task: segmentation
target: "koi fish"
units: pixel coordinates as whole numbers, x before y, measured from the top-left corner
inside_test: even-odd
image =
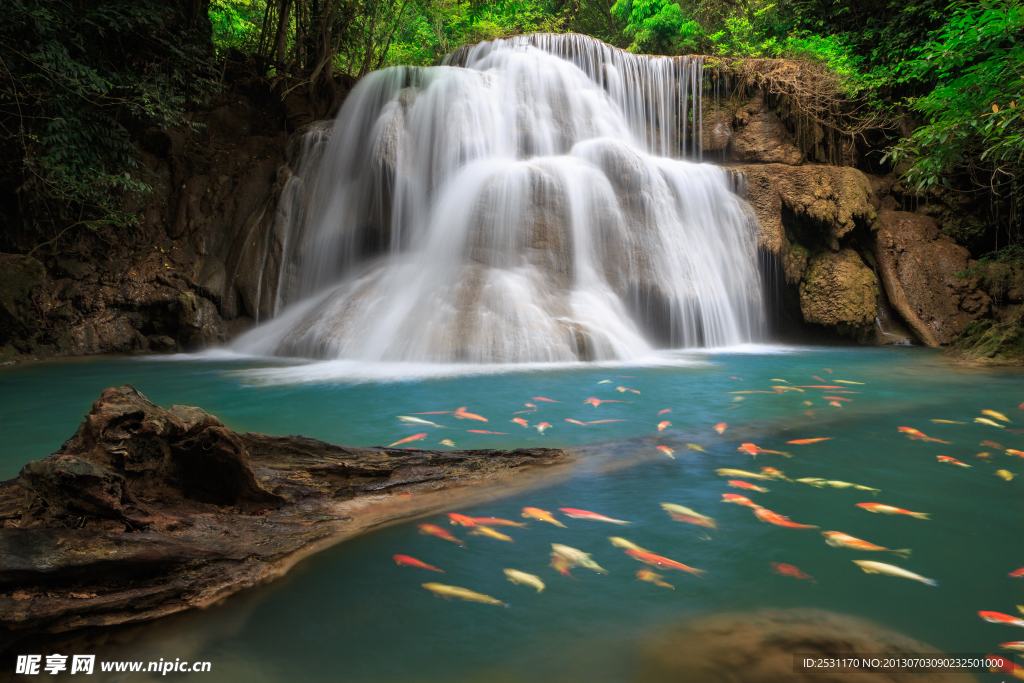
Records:
[[[786,528],[821,528],[815,525],[805,525],[794,523],[787,517],[771,511],[762,507],[754,508],[754,514],[760,521],[769,523]]]
[[[953,443],[948,441],[944,441],[936,438],[929,437],[918,430],[908,427],[904,427],[898,427],[898,431],[905,434],[909,438],[912,440],[921,440],[927,442],[933,442],[947,444]]]
[[[673,520],[709,528],[718,529],[714,519],[696,512],[689,508],[680,505],[669,503],[662,503],[661,506],[669,515]]]
[[[556,553],[552,552],[551,555],[551,559],[549,566],[557,571],[564,576],[567,576],[573,578],[569,570],[574,566]]]
[[[447,428],[443,426],[430,421],[414,417],[398,415],[397,419],[410,424],[416,424],[426,426],[430,426],[438,428]]]
[[[613,423],[623,421],[629,421],[624,419],[604,419],[606,420],[589,421],[584,424],[589,425],[602,424],[609,423]]]
[[[842,408],[842,404],[837,401],[833,400],[832,400],[828,402],[829,404],[838,408]]]
[[[551,513],[538,508],[530,507],[524,507],[522,510],[522,517],[530,519],[534,519],[552,524],[559,527],[566,528],[566,525],[555,519]]]
[[[659,415],[659,416],[663,414],[672,412],[672,410],[670,409],[663,409],[656,414]]]
[[[992,457],[990,453],[988,452],[983,452],[976,454],[976,458],[988,459]]]
[[[1013,641],[1011,642],[1000,643],[1000,647],[1007,649],[1019,651],[1024,652],[1024,641]]]
[[[490,537],[505,542],[515,542],[512,538],[493,529],[487,526],[476,526],[473,530],[469,532],[469,535]]]
[[[728,426],[726,422],[722,422],[717,424],[712,428],[721,435],[726,430]]]
[[[400,440],[393,443],[388,446],[388,448],[394,447],[402,444],[420,440],[425,438],[428,436],[427,433],[420,433]]]
[[[979,611],[978,615],[984,620],[991,623],[1024,627],[1024,620],[1013,616],[997,612],[987,611]]]
[[[446,530],[438,526],[430,524],[421,524],[417,525],[420,530],[419,533],[423,535],[428,535],[437,537],[447,541],[453,542],[464,547],[465,543],[451,534]]]
[[[458,419],[467,419],[485,422],[489,421],[485,418],[476,414],[466,412],[466,407],[459,407],[451,414]]]
[[[815,579],[809,575],[803,572],[793,565],[782,563],[772,562],[771,565],[773,572],[777,574],[803,580],[808,580],[816,584]]]
[[[1002,429],[1004,429],[1004,426],[986,418],[975,418],[973,422],[991,426]]]
[[[986,657],[991,665],[988,670],[992,673],[1005,673],[1019,679],[1024,679],[1024,668],[1020,667],[1010,659],[989,653]]]
[[[571,518],[611,523],[621,525],[627,525],[632,522],[614,519],[597,513],[578,509],[566,508],[559,508],[559,510]]]
[[[531,396],[532,400],[546,402],[551,402],[560,403],[560,401],[558,401],[550,399],[543,397],[532,397]]]
[[[537,411],[537,406],[531,403],[525,403],[524,406],[532,409],[530,410],[522,411],[518,411],[512,414],[532,413]]]
[[[437,583],[425,583],[421,586],[434,593],[435,597],[454,598],[467,601],[500,606],[507,607],[507,604],[490,596],[479,593],[465,588]]]
[[[572,419],[568,418],[565,418],[565,421],[571,423],[583,426],[587,426],[587,423]]]
[[[911,551],[910,549],[890,549],[862,540],[841,532],[833,531],[822,531],[821,535],[825,538],[825,542],[832,547],[839,547],[864,551],[884,551],[893,553],[905,559],[909,558]]]
[[[496,432],[492,431],[480,430],[465,430],[469,433],[484,434],[502,435],[506,435],[509,433]]]
[[[608,379],[600,381],[599,380],[598,384],[611,383],[612,383],[612,380]]]
[[[671,426],[671,422],[666,420],[661,422],[657,425],[657,429],[659,432],[663,431],[667,427]]]
[[[824,385],[799,385],[799,388],[806,388],[827,389],[831,389],[835,390],[842,389],[842,386]]]
[[[456,445],[452,440],[448,439],[443,440],[439,442],[440,445],[444,445],[450,447],[455,447]]]
[[[655,449],[661,452],[668,456],[669,458],[674,459],[674,450],[667,446],[663,445],[659,445]]]
[[[813,402],[804,400],[806,401],[802,401],[802,405],[808,406],[809,407],[814,405]]]
[[[538,432],[543,435],[546,430],[552,427],[548,422],[542,422],[535,426]]]
[[[628,549],[637,550],[643,552],[647,552],[645,549],[621,537],[609,537],[611,544],[616,547],[628,550]]]
[[[761,448],[752,443],[743,443],[736,451],[745,452],[755,457],[760,454],[778,454],[787,457],[792,457],[792,455],[786,452],[764,449]]]
[[[930,513],[924,513],[914,512],[891,506],[878,503],[859,503],[855,505],[869,512],[886,514],[890,515],[895,514],[899,514],[908,515],[919,519],[930,520]]]
[[[1000,469],[1002,470],[997,470],[995,474],[1006,481],[1011,481],[1016,475],[1004,469]]]
[[[722,493],[722,502],[728,503],[732,503],[752,508],[761,507],[749,499],[741,495],[728,493]]]
[[[645,551],[630,549],[624,552],[631,557],[647,564],[668,569],[673,569],[690,573],[699,576],[705,572],[705,570],[696,569],[670,559]]]
[[[571,547],[559,544],[551,544],[553,552],[570,564],[570,566],[578,566],[589,569],[598,573],[607,574],[608,572],[591,559],[591,555]]]
[[[932,419],[930,420],[932,423],[947,424],[967,424],[963,422],[941,419]]]
[[[775,393],[781,394],[789,391],[793,391],[801,393],[805,393],[805,390],[797,387],[784,386],[780,385],[776,385],[772,387]]]
[[[979,445],[985,446],[993,448],[1000,450],[1005,450],[1005,447],[1000,444],[987,440],[982,440]]]
[[[513,521],[500,518],[488,517],[471,518],[475,525],[480,526],[487,526],[491,527],[496,526],[528,528],[528,524]]]
[[[476,523],[471,517],[456,513],[447,513],[451,525],[456,525],[466,527],[475,527]]]
[[[1010,422],[1009,418],[1008,418],[1003,414],[993,410],[986,409],[981,411],[982,414],[1004,422]]]
[[[393,558],[397,565],[424,569],[442,573],[444,573],[444,571],[410,556],[398,554],[394,554]]]
[[[1019,578],[1024,577],[1024,567],[1009,573],[1007,577],[1014,578]]]
[[[787,481],[793,481],[786,477],[782,471],[772,467],[760,467],[762,474],[766,475],[771,478],[775,479],[779,479]]]
[[[819,381],[826,382],[826,383],[831,380],[827,380],[818,376],[812,376],[812,378],[817,380]]]
[[[1007,448],[1005,451],[1007,455],[1015,456],[1024,458],[1024,452],[1016,449]]]
[[[674,589],[674,586],[662,580],[663,576],[650,570],[645,569],[641,569],[636,572],[636,576],[638,580],[648,582],[660,587]]]
[[[732,379],[742,381],[742,378],[740,378],[736,376],[729,376],[729,379]]]
[[[938,586],[938,582],[893,565],[873,561],[859,560],[853,560],[865,573],[872,574],[881,574],[918,581],[930,586]]]
[[[621,393],[623,393],[627,391],[627,388],[623,386],[618,386],[614,388]]]
[[[598,399],[594,397],[590,397],[582,403],[587,404],[593,405],[596,409],[601,403],[608,402],[625,402],[627,401],[613,400],[606,399],[604,400]]]
[[[807,445],[825,441],[832,439],[834,437],[823,437],[819,438],[813,438],[792,440],[787,442],[788,444],[801,445]]]
[[[747,490],[765,493],[769,492],[768,489],[740,480],[730,480],[726,483],[731,487]]]
[[[771,480],[775,478],[764,474],[758,474],[736,469],[722,468],[714,471],[720,476],[727,476],[751,479],[766,480]]]
[[[826,399],[830,399],[838,401],[850,402],[854,401],[851,399],[835,396],[823,396],[822,398]]]
[[[971,466],[967,464],[948,456],[940,455],[935,456],[939,462],[953,464],[962,467],[966,468],[970,468]]]
[[[866,383],[852,381],[838,380],[832,380],[836,383],[846,384],[851,385],[863,385]]]
[[[528,421],[522,418],[514,418],[510,421],[517,424],[518,424],[525,428],[529,427]]]
[[[783,379],[775,378],[771,379],[768,381],[775,382],[788,383],[788,381]]]
[[[517,584],[536,588],[539,594],[545,589],[545,584],[538,576],[526,573],[515,569],[506,568],[502,570],[506,576],[508,581]]]

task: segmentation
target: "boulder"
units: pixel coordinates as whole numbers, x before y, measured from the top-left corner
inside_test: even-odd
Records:
[[[224,324],[214,304],[207,299],[192,292],[184,292],[177,297],[179,340],[186,350],[193,350],[213,345],[219,342],[224,330]]]
[[[845,248],[838,252],[825,251],[811,258],[799,287],[801,311],[806,322],[835,328],[840,334],[865,342],[874,337],[878,283],[874,274],[853,249]]]
[[[765,103],[763,97],[759,94],[751,102],[739,110],[735,117],[736,130],[731,137],[731,148],[733,156],[741,162],[754,163],[778,163],[792,165],[800,164],[804,157],[795,145],[791,136],[780,119]]]
[[[934,218],[908,212],[881,210],[878,215],[880,226],[877,233],[876,256],[885,288],[890,300],[914,331],[930,346],[950,344],[968,323],[988,315],[991,310],[991,298],[979,288],[980,276],[969,272],[969,252],[940,231]]]
[[[1008,365],[1019,366],[1024,365],[1024,316],[1018,315],[1016,319],[1001,323],[991,320],[979,320],[968,323],[947,352],[948,355],[959,360],[968,361],[983,365]]]

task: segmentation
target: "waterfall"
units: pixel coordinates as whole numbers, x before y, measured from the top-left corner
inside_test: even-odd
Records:
[[[659,347],[725,346],[761,340],[766,322],[757,261],[756,222],[748,205],[732,191],[736,181],[731,171],[689,160],[701,158],[702,58],[656,58],[632,55],[585,36],[538,34],[488,42],[456,51],[440,67],[393,67],[369,74],[353,89],[339,113],[328,142],[319,130],[314,155],[295,166],[286,221],[275,303],[288,304],[276,317],[237,340],[235,348],[250,353],[376,361],[480,362],[532,362],[637,358]]]

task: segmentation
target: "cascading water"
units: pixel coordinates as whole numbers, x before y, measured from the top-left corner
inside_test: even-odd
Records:
[[[296,169],[291,197],[298,210],[285,230],[277,301],[295,301],[273,320],[239,339],[235,348],[252,353],[375,361],[510,362],[628,359],[648,354],[654,347],[724,346],[760,340],[765,325],[757,261],[756,222],[748,206],[731,189],[730,171],[680,159],[687,152],[700,157],[702,65],[699,59],[636,57],[584,36],[533,35],[489,42],[455,52],[443,67],[394,67],[369,74],[352,91],[337,118],[331,139]]]

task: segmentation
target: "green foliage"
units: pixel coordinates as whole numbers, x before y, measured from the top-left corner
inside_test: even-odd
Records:
[[[611,7],[611,14],[625,26],[624,33],[634,40],[627,48],[632,52],[642,54],[680,54],[696,50],[703,36],[703,30],[699,23],[685,16],[679,4],[673,0],[619,0]]]
[[[212,38],[218,52],[222,53],[233,48],[245,53],[251,53],[256,51],[262,27],[262,22],[266,12],[266,3],[262,0],[210,0],[209,15],[212,26]]]

